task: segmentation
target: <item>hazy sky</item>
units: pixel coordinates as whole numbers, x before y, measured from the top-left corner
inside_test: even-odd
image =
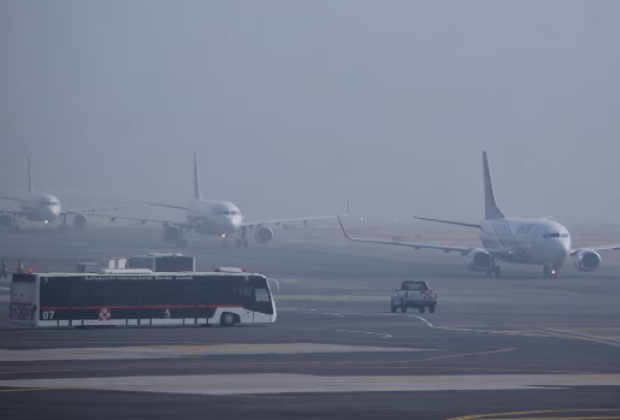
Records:
[[[25,155],[31,154],[37,190],[117,189],[145,200],[163,200],[183,205],[192,198],[192,151],[199,152],[203,196],[247,202],[246,215],[298,216],[342,210],[349,195],[356,213],[404,217],[414,214],[475,220],[483,218],[481,150],[488,150],[500,207],[506,215],[613,218],[620,214],[620,95],[619,2],[613,0],[417,1],[310,0],[304,1],[1,1],[0,9],[0,188],[26,188]]]

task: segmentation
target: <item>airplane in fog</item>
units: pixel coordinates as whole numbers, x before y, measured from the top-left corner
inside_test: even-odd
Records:
[[[28,173],[28,189],[25,194],[16,196],[10,195],[0,194],[0,199],[9,200],[19,202],[20,210],[16,210],[0,209],[0,229],[15,231],[19,230],[19,221],[23,219],[36,222],[42,222],[46,225],[57,219],[61,221],[60,230],[64,232],[70,228],[67,222],[67,216],[73,215],[72,224],[79,229],[87,225],[87,218],[84,213],[89,212],[107,210],[116,210],[127,206],[108,207],[73,210],[64,209],[60,201],[55,195],[35,192],[33,188],[30,159],[29,155],[27,159]]]
[[[310,220],[334,219],[340,215],[279,219],[272,219],[256,221],[245,221],[237,205],[228,201],[203,199],[201,194],[197,156],[194,151],[194,199],[187,206],[183,206],[155,203],[146,203],[151,206],[163,207],[185,211],[186,215],[186,221],[173,222],[168,220],[132,217],[119,217],[97,213],[92,215],[108,217],[112,220],[138,220],[144,224],[149,222],[162,224],[162,239],[167,243],[183,247],[187,246],[186,234],[193,230],[200,235],[216,235],[222,237],[222,247],[228,247],[227,237],[235,233],[239,235],[236,242],[237,247],[249,247],[249,242],[247,236],[247,229],[254,229],[254,239],[260,244],[267,244],[273,239],[273,230],[267,225],[278,225],[286,223],[301,222],[307,227]]]
[[[574,266],[581,272],[594,272],[601,266],[601,257],[597,251],[620,249],[620,244],[580,248],[571,248],[571,237],[566,227],[556,221],[545,219],[506,218],[496,204],[486,152],[483,152],[483,167],[485,202],[485,220],[480,224],[475,224],[419,217],[414,218],[424,220],[479,229],[483,248],[463,247],[454,246],[353,238],[348,235],[340,219],[340,224],[346,238],[352,241],[385,244],[410,247],[417,249],[437,249],[448,253],[452,251],[458,252],[465,256],[466,265],[470,270],[485,272],[487,276],[500,277],[501,271],[497,261],[543,266],[543,277],[557,278],[559,270],[570,256],[575,257]]]

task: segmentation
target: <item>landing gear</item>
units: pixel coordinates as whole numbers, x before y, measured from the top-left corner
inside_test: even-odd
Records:
[[[188,243],[187,239],[185,237],[189,231],[189,229],[185,229],[181,227],[179,231],[179,235],[177,241],[176,239],[175,244],[177,247],[186,248],[188,244]]]
[[[188,243],[187,241],[188,240],[184,238],[177,241],[176,240],[176,245],[179,247],[186,248]]]
[[[239,237],[236,241],[236,247],[239,248],[248,248],[249,246],[249,240],[247,239],[246,232],[246,227],[242,227],[238,232]]]
[[[551,278],[555,279],[559,278],[559,267],[555,265],[551,265],[553,266],[544,266],[543,271],[543,277],[546,278]]]
[[[492,277],[492,276],[497,278],[501,277],[501,269],[499,266],[495,266],[491,268],[490,267],[487,271],[486,269],[486,276],[488,277]]]
[[[63,215],[61,219],[61,224],[59,225],[59,229],[61,233],[65,233],[69,231],[69,225],[67,224],[67,220],[66,215]]]
[[[19,227],[20,228],[18,224],[17,223],[10,225],[10,231],[19,231]]]

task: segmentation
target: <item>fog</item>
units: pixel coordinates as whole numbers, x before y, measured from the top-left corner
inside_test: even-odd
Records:
[[[192,151],[198,151],[203,197],[240,201],[246,216],[294,217],[343,211],[350,196],[353,213],[376,217],[407,218],[413,214],[476,221],[483,217],[481,151],[488,150],[499,206],[506,215],[614,220],[620,209],[617,181],[620,177],[620,96],[619,1],[365,1],[361,0],[255,1],[4,1],[0,2],[0,188],[26,188],[26,154],[32,158],[35,189],[42,191],[103,191],[116,202],[129,198],[185,204],[192,198]]]

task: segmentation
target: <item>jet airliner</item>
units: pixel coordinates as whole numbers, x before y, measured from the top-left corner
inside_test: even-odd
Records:
[[[385,244],[409,247],[416,249],[435,249],[447,252],[458,252],[465,256],[466,266],[471,270],[485,272],[487,276],[499,277],[502,273],[497,261],[543,266],[543,277],[557,278],[560,269],[569,257],[574,257],[574,265],[579,272],[590,272],[598,270],[601,264],[601,258],[599,251],[620,249],[620,244],[579,248],[571,248],[571,237],[567,228],[555,221],[547,219],[506,218],[496,204],[486,152],[483,152],[483,171],[485,202],[485,220],[480,224],[475,224],[453,221],[420,217],[413,217],[418,219],[479,229],[482,248],[378,240],[349,237],[340,218],[339,220],[345,237],[352,241]]]
[[[78,210],[70,210],[63,207],[59,199],[54,195],[35,192],[33,187],[30,157],[27,158],[28,178],[28,189],[26,193],[22,195],[14,195],[0,194],[0,199],[10,200],[18,202],[20,206],[20,210],[0,209],[0,229],[15,231],[19,230],[19,223],[22,219],[49,224],[54,220],[59,219],[61,223],[59,229],[64,232],[68,230],[67,217],[73,215],[72,224],[79,229],[87,225],[87,218],[84,212],[90,212],[108,210],[114,210],[127,207],[129,206],[124,206],[82,209]]]
[[[219,236],[223,239],[222,246],[228,247],[227,238],[233,234],[237,233],[236,247],[249,247],[249,242],[247,236],[247,230],[254,229],[254,240],[260,244],[268,244],[273,239],[273,231],[268,225],[278,225],[286,223],[301,222],[307,227],[310,220],[335,219],[340,215],[306,217],[302,218],[276,219],[249,221],[244,220],[241,212],[237,205],[229,201],[203,199],[201,194],[197,154],[194,152],[194,199],[186,206],[181,206],[157,203],[146,203],[151,206],[163,207],[185,211],[186,221],[178,221],[132,217],[120,217],[98,213],[91,213],[95,216],[110,217],[111,220],[134,220],[141,221],[143,225],[148,222],[162,224],[162,239],[167,243],[183,247],[187,246],[186,235],[193,230],[198,234]]]

